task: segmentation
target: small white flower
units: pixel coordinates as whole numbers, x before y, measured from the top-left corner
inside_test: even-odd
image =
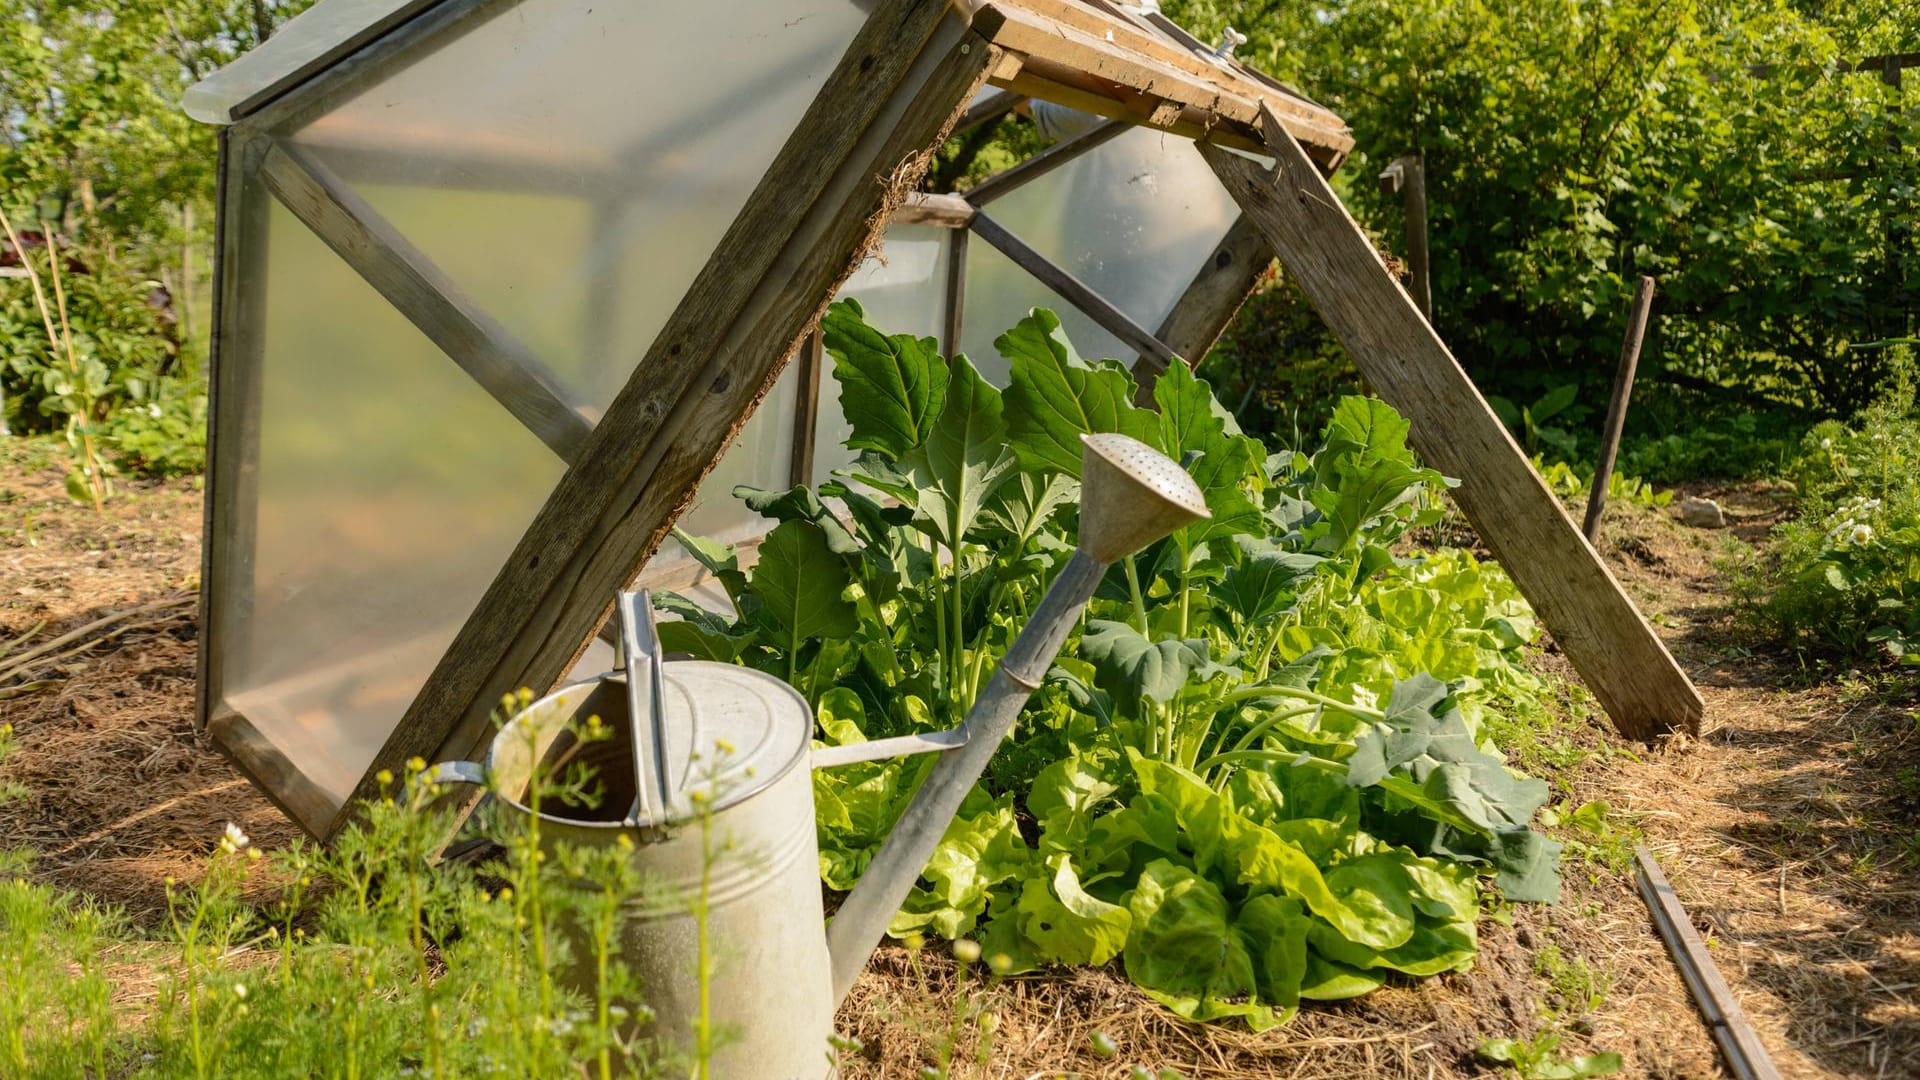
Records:
[[[220,842],[221,851],[231,854],[236,853],[247,846],[250,842],[249,838],[236,823],[228,822]]]
[[[1850,542],[1856,545],[1864,545],[1872,541],[1873,531],[1869,525],[1863,523],[1855,525],[1849,533],[1848,538]]]
[[[233,992],[236,998],[243,1000],[246,998],[248,992],[245,984],[236,982],[232,988]]]
[[[147,408],[148,414],[153,418],[160,418],[162,414],[161,406],[157,403],[150,403]]]
[[[1834,441],[1829,437],[1821,438],[1820,445],[1819,443],[1821,449],[1826,450],[1831,449]]]

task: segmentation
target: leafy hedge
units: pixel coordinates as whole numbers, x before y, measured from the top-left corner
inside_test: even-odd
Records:
[[[837,303],[822,324],[859,458],[840,481],[782,492],[736,490],[749,506],[776,522],[750,572],[725,545],[682,537],[730,595],[739,616],[724,619],[670,593],[656,602],[681,618],[661,627],[667,648],[769,670],[793,682],[817,708],[821,741],[840,744],[956,725],[1073,545],[1081,432],[1124,431],[1187,463],[1213,513],[1112,569],[1021,723],[949,832],[891,930],[977,936],[1003,969],[1121,960],[1132,979],[1184,1017],[1241,1017],[1258,1028],[1286,1019],[1301,999],[1347,998],[1376,988],[1393,972],[1422,976],[1471,966],[1483,889],[1520,901],[1556,897],[1558,845],[1527,825],[1548,788],[1510,772],[1480,730],[1489,707],[1529,707],[1540,684],[1519,663],[1536,625],[1506,577],[1462,551],[1400,552],[1407,529],[1438,520],[1444,479],[1412,459],[1405,421],[1375,399],[1342,399],[1316,453],[1273,453],[1241,432],[1204,384],[1179,364],[1154,387],[1157,412],[1133,407],[1134,384],[1120,365],[1077,358],[1051,313],[1038,309],[995,343],[1012,367],[1004,392],[986,383],[965,357],[940,358],[932,340],[881,334],[853,302]],[[922,758],[855,765],[816,774],[823,879],[835,890],[853,886],[932,762]]]

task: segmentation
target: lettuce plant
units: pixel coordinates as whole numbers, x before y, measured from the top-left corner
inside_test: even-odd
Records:
[[[1404,542],[1409,530],[1438,522],[1446,479],[1419,464],[1405,445],[1409,424],[1378,400],[1341,400],[1318,449],[1273,451],[1245,435],[1203,382],[1177,364],[1153,387],[1154,410],[1135,407],[1135,384],[1120,364],[1077,357],[1052,313],[1037,309],[995,342],[1012,369],[1004,391],[984,381],[965,356],[940,357],[933,340],[882,334],[845,300],[822,323],[858,459],[820,488],[735,493],[775,523],[750,571],[725,545],[681,538],[724,586],[737,612],[722,618],[670,593],[658,596],[667,648],[771,671],[794,683],[816,708],[820,740],[834,745],[955,725],[1073,545],[1081,433],[1123,431],[1180,460],[1203,489],[1212,514],[1114,567],[1015,733],[948,832],[892,930],[978,937],[1002,970],[1116,961],[1156,999],[1192,1020],[1238,1017],[1258,1028],[1285,1020],[1301,1000],[1349,998],[1377,987],[1393,972],[1421,977],[1472,965],[1482,893],[1546,901],[1558,895],[1558,846],[1528,825],[1548,789],[1509,770],[1480,729],[1485,709],[1530,698],[1538,686],[1519,656],[1538,631],[1506,577],[1461,551],[1421,551]],[[930,758],[859,764],[816,774],[823,880],[850,889],[906,805]]]

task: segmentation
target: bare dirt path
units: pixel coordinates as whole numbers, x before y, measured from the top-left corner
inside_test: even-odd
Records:
[[[1620,575],[1698,683],[1709,707],[1702,738],[1634,758],[1615,756],[1585,779],[1597,796],[1634,814],[1738,997],[1786,1076],[1920,1077],[1920,679],[1885,673],[1839,675],[1777,651],[1756,649],[1737,622],[1724,565],[1731,540],[1726,534],[1686,529],[1667,515],[1642,514],[1611,527],[1605,545]],[[1781,492],[1749,488],[1711,492],[1734,511],[1733,538],[1760,541],[1782,507]]]

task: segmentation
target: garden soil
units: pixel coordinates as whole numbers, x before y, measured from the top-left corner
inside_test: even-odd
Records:
[[[1742,642],[1716,556],[1724,534],[1685,529],[1666,511],[1631,511],[1611,521],[1602,548],[1708,698],[1703,735],[1650,747],[1622,743],[1576,707],[1549,739],[1583,760],[1553,777],[1567,806],[1603,799],[1644,833],[1785,1076],[1920,1076],[1920,839],[1920,784],[1910,763],[1920,760],[1914,690],[1880,681],[1826,679]],[[1560,905],[1517,907],[1483,925],[1481,957],[1472,972],[1390,986],[1355,1002],[1310,1006],[1289,1024],[1265,1033],[1183,1023],[1155,1005],[1113,969],[1026,975],[991,984],[977,968],[961,972],[943,948],[881,950],[839,1018],[858,1043],[842,1070],[850,1078],[914,1076],[922,1066],[950,1057],[952,1077],[1126,1077],[1136,1063],[1198,1077],[1450,1077],[1488,1074],[1474,1054],[1485,1040],[1562,1034],[1559,1057],[1613,1050],[1630,1076],[1710,1077],[1724,1068],[1625,870],[1570,857]],[[15,677],[0,656],[0,720],[14,724],[20,747],[7,770],[31,795],[0,810],[0,845],[31,848],[37,877],[122,906],[139,926],[164,922],[167,879],[194,880],[229,820],[269,847],[297,833],[194,729],[195,596],[199,577],[200,493],[195,481],[128,482],[102,515],[69,503],[43,444],[0,450],[0,645],[9,657],[106,618]],[[1777,493],[1751,488],[1712,493],[1735,510],[1734,532],[1757,540],[1778,512]],[[127,969],[128,997],[152,979]],[[1565,669],[1549,645],[1539,662]]]

